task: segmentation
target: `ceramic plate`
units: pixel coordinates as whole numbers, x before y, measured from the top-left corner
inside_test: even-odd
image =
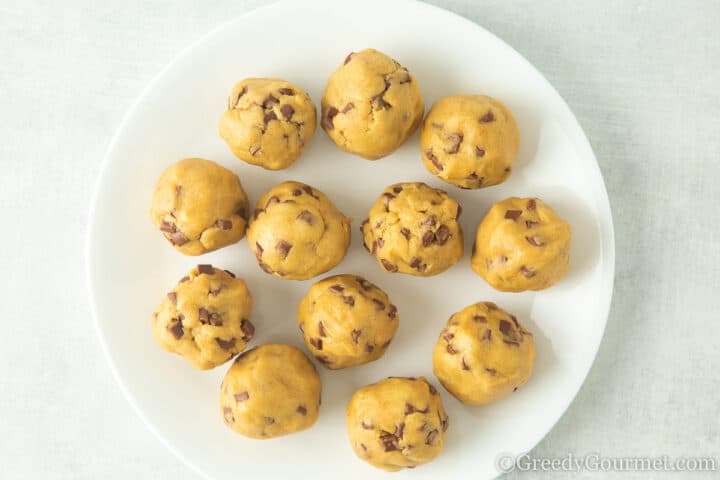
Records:
[[[473,302],[490,300],[516,315],[535,336],[538,357],[533,378],[511,397],[490,406],[465,407],[441,389],[450,424],[444,452],[431,464],[395,474],[393,478],[489,478],[497,474],[495,459],[501,452],[520,453],[530,450],[552,428],[577,393],[595,357],[605,327],[612,290],[614,259],[612,219],[603,180],[589,143],[567,105],[541,74],[508,45],[477,25],[438,8],[408,0],[348,2],[322,1],[285,1],[254,11],[218,28],[183,53],[151,83],[127,115],[109,148],[92,206],[87,255],[91,299],[101,341],[118,382],[138,413],[179,458],[208,478],[226,479],[242,477],[289,478],[300,473],[318,479],[389,478],[355,457],[347,440],[344,417],[347,402],[355,389],[388,376],[425,376],[438,385],[432,374],[431,351],[448,316]],[[184,157],[204,157],[224,165],[238,174],[253,204],[265,190],[287,179],[305,182],[324,191],[341,211],[353,218],[352,244],[345,260],[330,273],[358,273],[385,289],[399,309],[401,327],[386,354],[375,363],[336,372],[319,367],[323,385],[323,403],[318,423],[305,432],[265,441],[249,440],[226,428],[219,413],[219,385],[228,365],[204,372],[193,370],[183,359],[158,349],[150,333],[150,314],[168,290],[196,263],[210,263],[232,271],[247,281],[255,301],[252,319],[258,331],[250,346],[282,341],[305,349],[296,324],[296,306],[313,281],[283,281],[261,272],[245,241],[200,257],[186,257],[175,251],[151,224],[148,211],[155,181],[166,167]],[[375,163],[341,152],[319,128],[303,156],[287,170],[270,172],[235,159],[216,132],[232,84],[247,76],[282,77],[307,90],[318,106],[327,79],[349,52],[373,46],[395,58],[416,75],[428,108],[438,97],[460,93],[482,93],[501,99],[516,116],[522,138],[518,161],[507,183],[480,190],[461,190],[432,176],[421,163],[417,133],[393,154]],[[422,181],[448,191],[464,207],[465,256],[456,266],[431,279],[384,273],[362,246],[358,226],[385,185],[403,181]],[[573,234],[570,273],[546,292],[497,293],[470,270],[469,257],[476,227],[491,205],[509,196],[539,196],[572,224]]]

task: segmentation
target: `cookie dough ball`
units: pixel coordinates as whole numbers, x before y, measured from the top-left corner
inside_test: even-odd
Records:
[[[348,405],[346,414],[348,434],[352,448],[358,457],[378,468],[389,471],[396,471],[402,468],[411,468],[432,461],[444,449],[444,441],[449,422],[438,391],[424,377],[416,378],[391,377],[377,383],[363,387],[353,395]]]
[[[317,372],[308,358],[299,349],[283,344],[265,344],[242,354],[235,360],[223,379],[220,396],[220,410],[226,424],[236,432],[251,438],[264,439],[285,435],[307,429],[315,423],[318,417],[321,398],[321,383]]]
[[[500,184],[510,176],[519,149],[519,132],[512,114],[501,102],[490,97],[479,95],[456,95],[440,99],[433,105],[424,121],[420,137],[422,157],[426,168],[432,173],[447,182],[468,189],[475,189]]]
[[[536,198],[518,198],[512,197],[495,204],[478,226],[471,262],[471,268],[497,290],[515,292],[546,289],[559,281],[568,271],[569,263],[571,230],[570,225],[556,214],[548,205]]]
[[[437,341],[433,354],[434,373],[443,386],[462,403],[474,405],[491,403],[509,395],[519,387],[527,382],[532,373],[536,356],[533,336],[518,323],[516,317],[499,308],[493,302],[481,302],[469,306],[451,316]]]
[[[371,362],[382,356],[390,343],[399,325],[397,309],[390,301],[386,293],[372,283],[361,277],[353,275],[336,275],[322,280],[314,284],[300,303],[298,310],[298,323],[308,349],[322,364],[331,369],[339,369]]]
[[[334,206],[326,195],[306,184],[288,181],[274,187],[259,199],[248,229],[247,238],[251,250],[255,253],[258,264],[265,272],[284,279],[299,280],[308,279],[323,273],[338,265],[345,255],[350,243],[350,219],[346,217]]]
[[[310,140],[316,130],[316,107],[306,92],[285,80],[268,78],[247,78],[236,84],[228,98],[228,109],[223,115],[220,122],[219,133],[236,156],[248,163],[272,170],[284,169],[293,163],[301,154],[305,146]]]
[[[373,49],[366,49],[360,52],[349,54],[342,65],[329,78],[322,100],[322,115],[321,126],[341,149],[371,160],[378,159],[391,153],[410,137],[421,122],[425,110],[418,83],[405,67],[383,53]]]
[[[154,191],[150,213],[152,222],[158,227],[175,249],[186,255],[200,255],[237,242],[244,237],[247,223],[248,200],[238,177],[231,171],[211,161],[195,158],[190,158],[179,161],[164,171],[158,180]]]
[[[160,347],[167,351],[181,355],[196,368],[202,370],[210,369],[224,363],[243,350],[252,338],[255,330],[249,319],[252,306],[252,299],[244,281],[236,278],[231,272],[214,268],[210,265],[197,265],[166,295],[153,314],[152,323],[153,336]]]
[[[383,269],[388,272],[398,272],[418,276],[431,276],[443,272],[459,261],[463,254],[463,233],[458,221],[461,211],[460,205],[442,190],[432,188],[421,182],[414,183],[399,183],[387,187],[370,210],[368,218],[361,226],[365,246],[377,260]]]

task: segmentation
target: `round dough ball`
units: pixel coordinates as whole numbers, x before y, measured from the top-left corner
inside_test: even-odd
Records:
[[[322,364],[331,369],[339,369],[371,362],[382,356],[390,343],[399,325],[397,309],[390,301],[386,293],[372,283],[361,277],[353,275],[336,275],[322,280],[314,284],[300,303],[298,309],[298,323],[308,349]]]
[[[189,272],[166,296],[155,310],[152,321],[153,336],[160,347],[167,351],[181,355],[196,368],[202,370],[210,369],[224,363],[243,350],[253,337],[255,329],[249,318],[252,307],[252,299],[244,281],[236,278],[231,272],[214,268],[210,265],[199,265]]]
[[[556,283],[567,273],[569,265],[571,230],[570,225],[556,214],[548,205],[536,198],[521,198],[511,197],[495,204],[478,226],[471,262],[471,268],[497,290],[515,292],[546,289]]]
[[[226,424],[236,432],[251,438],[264,439],[285,435],[304,430],[312,426],[318,418],[321,399],[321,384],[319,376],[309,359],[299,349],[283,344],[265,344],[244,353],[237,358],[227,372],[221,385],[220,402],[220,410]]]
[[[247,223],[248,200],[238,177],[231,171],[211,161],[197,158],[188,158],[174,164],[164,171],[158,180],[154,191],[150,213],[152,221],[176,249],[186,255],[197,256],[235,243],[244,237]]]
[[[344,216],[331,202],[325,194],[303,183],[288,181],[274,187],[259,199],[247,232],[248,245],[255,254],[259,265],[264,271],[283,279],[300,280],[308,279],[323,273],[336,266],[344,257],[350,244],[350,219]]]
[[[422,157],[424,164],[429,171],[446,182],[468,189],[475,189],[500,184],[510,176],[519,148],[519,132],[515,121],[510,111],[500,102],[490,97],[479,95],[456,95],[440,99],[433,105],[424,121],[420,137]]]
[[[420,124],[424,111],[424,106],[417,80],[407,69],[383,53],[373,49],[366,49],[356,53],[350,53],[343,64],[329,78],[322,100],[322,113],[321,126],[341,149],[371,160],[376,160],[391,153],[410,137]]]
[[[499,308],[493,302],[481,302],[469,306],[451,316],[439,337],[433,352],[434,373],[443,386],[462,403],[474,405],[491,403],[509,395],[519,387],[527,382],[532,373],[536,356],[533,336],[518,323],[516,317]]]
[[[346,419],[350,443],[357,456],[375,467],[389,471],[396,471],[402,468],[411,468],[432,461],[444,449],[444,441],[449,421],[442,404],[441,398],[435,387],[422,377],[418,378],[390,377],[379,382],[362,388],[355,392],[347,406]]]
[[[248,163],[272,170],[284,169],[293,163],[301,154],[305,146],[310,140],[316,129],[316,107],[306,92],[298,87],[284,80],[269,78],[247,78],[236,84],[228,98],[228,109],[220,119],[219,134],[226,142],[235,155]]]
[[[361,226],[365,246],[377,260],[383,269],[388,272],[398,272],[418,276],[431,276],[443,272],[459,261],[463,254],[463,234],[458,219],[461,213],[461,206],[442,190],[432,188],[421,182],[414,183],[400,183],[388,186],[374,204],[369,213],[369,217]]]

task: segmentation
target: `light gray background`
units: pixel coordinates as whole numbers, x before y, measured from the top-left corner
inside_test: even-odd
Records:
[[[565,416],[532,453],[534,457],[597,452],[605,456],[696,455],[720,457],[720,169],[720,1],[507,1],[446,0],[433,2],[477,22],[507,41],[548,77],[574,111],[593,145],[606,181],[615,219],[617,258],[615,294],[605,337],[588,379]],[[104,152],[125,111],[155,74],[182,49],[219,24],[266,2],[260,0],[211,2],[126,0],[105,4],[89,0],[20,2],[1,0],[0,5],[0,231],[0,353],[0,468],[3,478],[125,479],[130,478],[193,479],[198,477],[172,456],[139,420],[121,394],[100,351],[88,305],[84,271],[85,228],[88,206]]]

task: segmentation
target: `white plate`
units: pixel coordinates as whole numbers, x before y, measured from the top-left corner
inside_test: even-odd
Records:
[[[614,266],[614,244],[610,209],[601,174],[587,140],[569,108],[544,78],[512,48],[471,22],[435,7],[411,1],[324,2],[282,2],[252,12],[220,27],[182,54],[153,81],[126,117],[108,151],[91,210],[87,257],[90,292],[100,337],[113,370],[129,401],[151,428],[179,457],[205,476],[220,479],[261,475],[274,478],[313,474],[316,479],[388,477],[356,458],[348,445],[344,421],[345,404],[355,389],[390,375],[424,375],[434,382],[430,351],[449,315],[476,301],[491,300],[513,313],[535,334],[538,354],[535,372],[529,383],[508,399],[487,407],[466,407],[441,390],[451,422],[444,453],[429,465],[396,474],[394,478],[455,478],[469,474],[478,479],[496,476],[495,459],[500,452],[527,452],[552,428],[578,391],[592,363],[603,334],[611,296]],[[226,366],[207,372],[195,371],[182,358],[161,351],[150,336],[150,312],[187,269],[199,262],[221,266],[246,279],[256,302],[252,318],[258,331],[251,345],[280,340],[305,349],[295,323],[296,304],[313,282],[282,281],[260,271],[245,241],[197,259],[176,253],[150,222],[148,212],[153,185],[163,168],[190,155],[212,159],[238,173],[253,203],[263,191],[288,178],[306,182],[326,192],[340,210],[354,218],[351,248],[345,260],[330,273],[360,273],[386,290],[398,307],[401,320],[396,340],[382,359],[368,365],[334,372],[319,368],[323,384],[323,404],[318,424],[305,432],[267,441],[248,440],[225,427],[219,414],[218,388]],[[307,89],[318,106],[326,80],[349,52],[371,46],[390,54],[416,74],[428,108],[439,97],[459,93],[485,93],[503,100],[516,116],[522,136],[520,155],[512,176],[504,185],[473,191],[456,189],[427,173],[420,160],[417,134],[392,156],[373,163],[341,152],[319,128],[306,153],[286,171],[269,172],[236,160],[216,132],[230,90],[235,81],[250,76],[278,76]],[[417,180],[445,189],[464,206],[465,258],[444,274],[426,279],[384,273],[362,247],[358,227],[376,197],[388,183]],[[542,197],[573,225],[571,271],[558,285],[539,293],[506,294],[494,291],[469,269],[469,253],[477,224],[492,203],[512,195]]]

